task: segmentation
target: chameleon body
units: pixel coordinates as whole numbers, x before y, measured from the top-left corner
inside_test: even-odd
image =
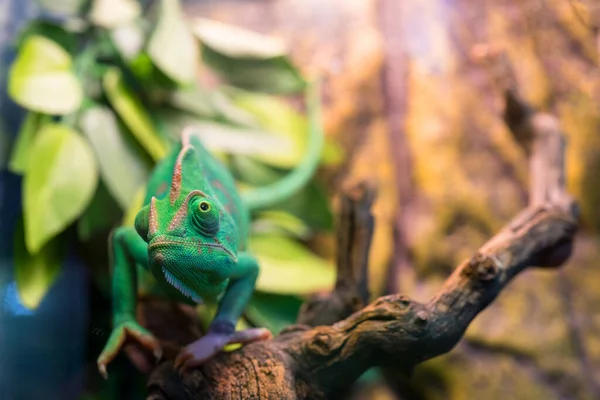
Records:
[[[260,265],[247,248],[251,211],[275,204],[293,195],[310,180],[318,165],[323,143],[316,87],[310,84],[308,91],[309,123],[309,142],[305,157],[299,165],[281,180],[271,185],[240,193],[229,170],[207,150],[191,128],[185,128],[181,140],[155,168],[149,181],[143,207],[136,215],[134,227],[119,227],[112,232],[109,243],[111,249],[113,312],[113,330],[97,362],[100,373],[107,378],[106,367],[119,352],[127,340],[136,340],[160,359],[162,351],[156,338],[136,321],[136,303],[138,291],[137,269],[149,270],[168,296],[186,304],[218,303],[217,312],[205,336],[183,348],[175,361],[175,367],[182,371],[201,364],[232,343],[247,343],[272,337],[265,328],[255,328],[235,332],[235,325],[252,296]]]

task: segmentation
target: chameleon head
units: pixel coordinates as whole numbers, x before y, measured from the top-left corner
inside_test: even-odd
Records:
[[[237,244],[234,232],[234,225],[226,213],[222,212],[220,203],[199,190],[194,190],[178,201],[173,202],[167,197],[159,200],[153,197],[149,205],[142,209],[136,218],[136,228],[140,234],[148,243],[148,258],[150,269],[157,279],[175,288],[184,295],[196,302],[216,299],[223,291],[227,285],[231,271],[237,262]]]
[[[212,198],[203,171],[199,166],[201,162],[198,152],[184,136],[184,144],[178,155],[173,170],[170,194],[160,199],[152,197],[150,203],[139,212],[136,218],[136,229],[148,244],[148,260],[151,271],[158,280],[175,288],[184,295],[197,302],[216,299],[225,290],[232,270],[237,262],[237,238],[235,224],[218,199]],[[207,188],[208,194],[197,188]]]

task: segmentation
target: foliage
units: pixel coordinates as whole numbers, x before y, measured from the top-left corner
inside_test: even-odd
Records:
[[[288,58],[285,46],[275,39],[207,19],[186,20],[178,0],[159,0],[147,8],[132,0],[71,1],[41,2],[49,11],[62,17],[61,21],[36,19],[23,29],[17,43],[18,53],[9,73],[9,96],[28,111],[9,160],[9,170],[23,176],[23,223],[15,233],[16,275],[20,294],[26,306],[36,308],[60,272],[70,231],[77,235],[77,242],[105,248],[109,230],[120,224],[131,224],[142,202],[145,185],[154,165],[168,152],[185,125],[200,126],[205,144],[232,170],[241,187],[268,183],[286,173],[301,160],[306,144],[307,118],[284,97],[297,95],[305,86],[305,79]],[[335,275],[330,262],[312,253],[304,243],[315,231],[331,229],[331,214],[325,193],[316,180],[289,202],[253,216],[251,247],[265,267],[247,317],[250,322],[280,329],[283,321],[292,321],[300,303],[297,296],[331,287]],[[322,163],[336,162],[339,156],[332,143],[326,142]],[[92,274],[107,291],[108,267],[103,274]],[[200,72],[214,74],[220,84],[208,85]]]

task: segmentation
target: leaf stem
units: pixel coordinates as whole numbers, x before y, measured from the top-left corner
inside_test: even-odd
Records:
[[[75,56],[74,69],[74,73],[80,81],[84,89],[84,100],[83,104],[87,104],[86,100],[88,96],[86,95],[84,82],[85,82],[96,60],[98,52],[98,45],[94,39],[94,31],[92,28],[90,32],[84,35],[81,39],[81,45],[79,55]],[[74,128],[77,122],[77,119],[83,106],[78,109],[62,117],[61,122],[69,127]]]

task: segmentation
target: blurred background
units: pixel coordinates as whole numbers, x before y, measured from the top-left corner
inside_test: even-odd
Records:
[[[389,384],[377,371],[369,371],[357,384],[352,399],[600,399],[600,290],[598,239],[600,187],[595,177],[600,167],[600,76],[600,3],[590,0],[513,0],[472,2],[456,0],[156,0],[0,0],[1,87],[0,110],[0,394],[1,399],[144,399],[144,379],[122,355],[114,364],[108,381],[101,380],[94,363],[111,330],[107,238],[113,227],[133,222],[151,167],[163,156],[187,124],[206,128],[205,142],[229,167],[242,188],[271,182],[299,163],[306,143],[307,117],[301,93],[307,79],[323,77],[323,122],[327,138],[318,175],[294,200],[253,216],[251,246],[263,266],[256,292],[241,324],[270,327],[275,333],[294,321],[303,297],[330,289],[334,282],[336,198],[343,184],[365,180],[375,183],[378,192],[373,211],[377,221],[369,263],[371,296],[400,291],[422,302],[434,295],[453,268],[470,255],[527,204],[528,162],[502,121],[506,66],[510,65],[511,79],[528,102],[559,117],[568,140],[567,159],[568,190],[581,202],[582,225],[573,257],[560,272],[531,270],[521,275],[475,320],[453,352],[420,365],[412,377]],[[198,310],[205,320],[209,310]]]

